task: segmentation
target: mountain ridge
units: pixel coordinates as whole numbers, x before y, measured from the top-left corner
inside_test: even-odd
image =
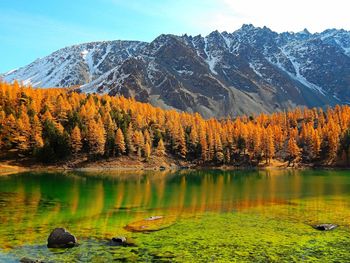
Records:
[[[4,81],[11,82],[16,79],[35,86],[49,87],[80,86],[79,91],[90,93],[104,93],[112,95],[122,95],[165,108],[173,108],[181,111],[198,112],[205,117],[219,117],[277,111],[302,106],[310,107],[350,103],[350,32],[345,30],[329,29],[319,33],[310,33],[307,29],[296,33],[287,32],[277,33],[266,27],[256,27],[247,24],[232,33],[213,31],[207,37],[183,35],[162,34],[150,42],[118,40],[86,43],[63,48],[22,68],[2,75]]]

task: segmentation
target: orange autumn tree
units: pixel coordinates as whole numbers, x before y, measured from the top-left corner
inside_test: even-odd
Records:
[[[92,119],[88,121],[87,126],[87,130],[86,137],[88,144],[90,152],[93,155],[103,155],[105,151],[105,144],[106,140],[105,135],[105,131],[103,126],[100,120],[98,122]]]
[[[222,120],[214,119],[207,120],[198,115],[157,108],[145,103],[138,102],[131,98],[102,95],[77,93],[70,89],[37,89],[15,82],[11,85],[0,81],[0,146],[2,158],[32,157],[43,161],[56,161],[80,155],[85,155],[91,158],[108,158],[114,155],[140,156],[148,160],[154,156],[176,158],[206,165],[258,165],[263,160],[268,163],[273,159],[285,161],[333,165],[349,159],[349,151],[350,107],[345,105],[326,109],[317,109],[297,108],[291,111],[236,117]]]
[[[122,129],[118,129],[115,136],[116,153],[117,155],[121,155],[125,153],[126,149],[125,143],[124,136],[121,130]]]
[[[80,152],[82,148],[82,139],[80,130],[78,126],[75,126],[72,131],[71,134],[71,149],[73,154],[76,154]]]
[[[160,139],[158,142],[158,144],[156,150],[156,154],[159,156],[164,156],[166,153],[166,149],[164,144],[163,139]]]
[[[300,152],[301,152],[294,137],[292,137],[288,140],[286,154],[287,154],[288,164],[294,163],[295,160],[300,157]]]

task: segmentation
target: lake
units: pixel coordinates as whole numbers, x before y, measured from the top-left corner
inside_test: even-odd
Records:
[[[305,170],[301,171],[287,170],[253,171],[187,171],[165,172],[107,172],[93,173],[71,172],[23,173],[0,177],[0,262],[15,262],[24,257],[51,262],[107,262],[114,261],[138,262],[293,262],[350,262],[350,171]],[[64,227],[78,238],[79,246],[69,249],[47,249],[46,244],[47,237],[55,227]],[[110,238],[124,235],[136,245],[129,247],[116,247],[107,245]],[[330,231],[317,231],[311,226],[320,223],[333,223],[339,225],[337,229]],[[151,217],[159,218],[155,220],[144,220]]]

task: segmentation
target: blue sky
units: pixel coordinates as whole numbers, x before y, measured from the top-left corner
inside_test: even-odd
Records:
[[[205,35],[214,30],[231,32],[237,29],[244,23],[252,23],[257,26],[267,26],[277,31],[299,31],[306,27],[312,32],[321,31],[327,28],[341,28],[350,29],[350,19],[348,19],[348,0],[293,0],[150,0],[25,0],[0,0],[0,73],[25,65],[58,49],[67,46],[84,42],[119,39],[151,41],[161,33]]]

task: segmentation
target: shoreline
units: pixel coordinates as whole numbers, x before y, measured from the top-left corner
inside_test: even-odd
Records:
[[[299,164],[295,166],[288,166],[286,162],[281,162],[274,159],[269,165],[263,164],[256,166],[245,165],[237,166],[219,165],[221,166],[209,165],[202,165],[194,163],[183,162],[169,158],[162,158],[160,161],[158,157],[147,162],[133,158],[113,158],[106,160],[84,161],[81,163],[75,163],[73,159],[65,162],[58,162],[54,164],[45,164],[34,162],[31,160],[8,160],[0,161],[0,176],[14,174],[23,172],[58,171],[64,172],[65,171],[90,172],[113,171],[167,171],[190,170],[216,170],[220,171],[259,170],[306,170],[311,169],[334,170],[348,170],[350,167],[342,166],[321,166],[306,164]]]

